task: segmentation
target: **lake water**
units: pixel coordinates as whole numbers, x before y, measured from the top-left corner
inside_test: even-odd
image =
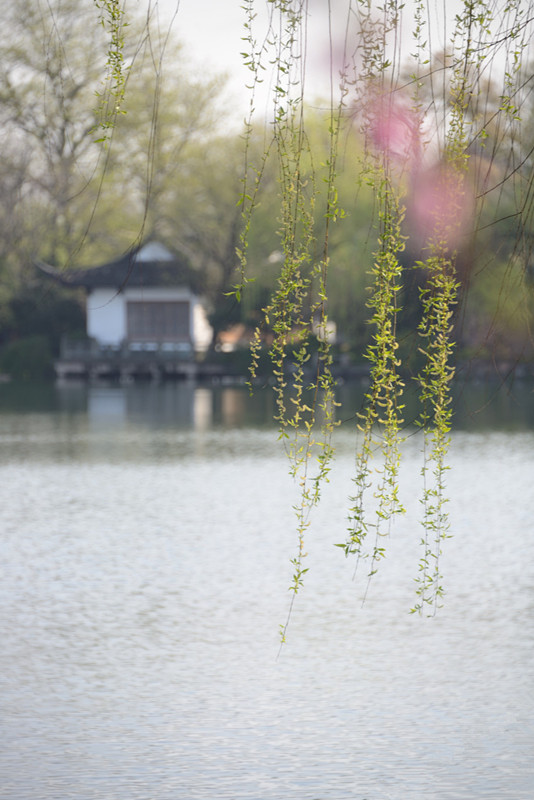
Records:
[[[460,392],[448,474],[452,539],[444,544],[445,605],[434,618],[410,616],[419,551],[421,441],[413,435],[405,443],[401,482],[407,514],[394,525],[386,559],[362,608],[362,584],[353,580],[353,566],[333,544],[344,538],[356,438],[350,418],[360,394],[346,386],[341,391],[343,423],[336,434],[337,459],[309,533],[306,583],[296,602],[287,641],[278,659],[278,626],[286,619],[295,537],[292,507],[297,495],[270,419],[273,398],[264,391],[251,400],[241,387],[162,386],[33,388],[0,387],[1,629],[0,662],[0,797],[15,800],[441,800],[527,800],[534,798],[534,403],[531,384],[493,395],[491,387],[476,387]]]

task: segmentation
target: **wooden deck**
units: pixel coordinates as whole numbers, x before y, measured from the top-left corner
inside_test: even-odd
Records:
[[[61,355],[54,363],[57,378],[61,380],[75,379],[96,380],[118,380],[122,382],[131,382],[137,380],[197,379],[202,369],[201,364],[197,361],[190,342],[127,342],[119,347],[102,346],[92,340],[82,339],[62,342]]]

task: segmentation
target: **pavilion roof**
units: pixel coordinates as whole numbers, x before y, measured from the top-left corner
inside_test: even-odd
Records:
[[[132,249],[119,258],[97,266],[81,269],[60,270],[42,262],[36,262],[39,269],[63,285],[71,287],[83,287],[89,290],[101,287],[111,287],[120,291],[126,287],[167,287],[186,286],[194,291],[199,290],[199,277],[184,255],[172,252],[159,242],[151,241]]]

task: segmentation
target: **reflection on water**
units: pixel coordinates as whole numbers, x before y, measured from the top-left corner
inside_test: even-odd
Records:
[[[454,538],[447,542],[443,562],[447,605],[434,620],[408,615],[419,554],[420,444],[415,436],[405,443],[400,487],[408,509],[387,544],[389,554],[363,609],[360,584],[334,544],[344,534],[355,438],[349,423],[336,432],[338,458],[309,532],[306,586],[297,601],[288,643],[277,661],[278,627],[286,615],[294,541],[293,505],[296,493],[272,425],[272,393],[260,392],[251,400],[242,386],[54,387],[17,397],[15,387],[0,387],[0,545],[1,703],[0,797],[10,800],[328,800],[531,800],[534,795],[533,615],[534,611],[534,437],[529,387],[488,406],[485,386],[462,398],[452,443],[449,482]],[[361,397],[362,388],[341,387],[344,415]]]
[[[156,427],[177,426],[205,429],[211,427],[273,427],[274,397],[270,386],[256,388],[251,396],[246,385],[197,385],[185,382],[159,385],[152,383],[122,386],[74,384],[32,386],[0,383],[0,412],[33,413],[87,414],[91,424],[114,426],[136,421]],[[525,429],[534,427],[534,383],[524,381],[502,386],[495,383],[461,383],[456,386],[453,424],[456,429]],[[337,413],[339,421],[348,425],[363,405],[366,383],[354,382],[339,385],[336,391],[336,400],[342,405]],[[405,422],[408,427],[417,417],[416,386],[408,385],[405,394]]]

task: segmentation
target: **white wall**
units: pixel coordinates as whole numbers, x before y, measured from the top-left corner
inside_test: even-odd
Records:
[[[87,334],[103,345],[119,346],[127,336],[126,304],[128,300],[143,301],[191,301],[190,326],[190,336],[195,348],[203,351],[210,345],[212,332],[201,301],[185,288],[171,288],[133,287],[120,292],[112,288],[97,288],[87,296]]]
[[[97,288],[87,296],[87,334],[103,345],[120,345],[126,334],[126,314],[125,295],[112,288]]]
[[[193,340],[195,350],[202,351],[207,350],[211,343],[213,334],[213,330],[208,321],[206,311],[201,301],[197,298],[194,303],[193,308],[193,324],[194,336]]]

